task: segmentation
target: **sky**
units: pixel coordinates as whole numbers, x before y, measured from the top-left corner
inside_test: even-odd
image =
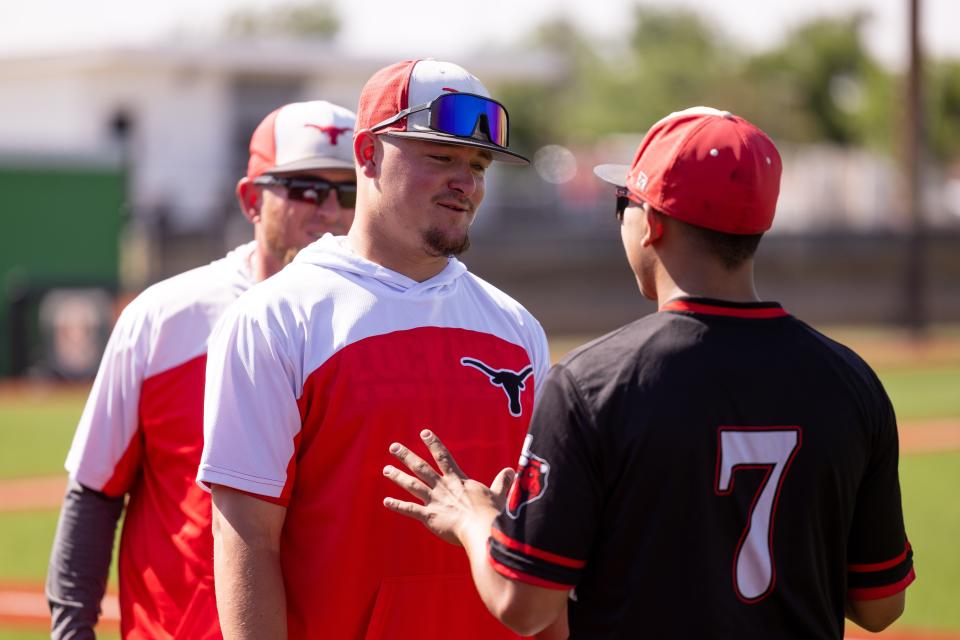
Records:
[[[606,0],[486,0],[479,2],[460,0],[331,0],[343,23],[336,42],[346,52],[369,57],[393,57],[428,56],[453,59],[462,54],[474,54],[490,45],[505,47],[523,38],[538,24],[559,14],[571,18],[589,33],[599,38],[619,39],[634,4],[667,7],[685,6],[696,10],[747,47],[758,50],[773,45],[792,25],[815,16],[844,14],[861,7],[870,10],[874,17],[866,29],[867,44],[880,60],[892,66],[901,66],[905,60],[907,0]],[[4,18],[0,23],[0,55],[161,42],[174,36],[203,38],[217,32],[225,15],[239,7],[265,8],[289,3],[293,0],[167,0],[148,2],[133,0],[27,0],[2,0]],[[927,54],[960,58],[960,3],[956,0],[922,0],[922,30]]]

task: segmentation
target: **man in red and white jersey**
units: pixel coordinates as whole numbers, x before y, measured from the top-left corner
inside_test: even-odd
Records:
[[[355,113],[323,100],[288,104],[267,115],[251,137],[248,172],[235,189],[244,214],[254,226],[254,240],[231,251],[223,258],[150,286],[125,308],[113,331],[65,464],[70,476],[48,573],[47,590],[54,638],[93,638],[108,572],[116,524],[128,496],[119,553],[121,633],[126,638],[211,638],[220,636],[214,595],[210,497],[194,483],[202,445],[202,412],[207,343],[212,328],[228,305],[254,284],[277,273],[303,247],[327,232],[346,233],[352,221],[357,189],[352,148]]]
[[[469,472],[488,480],[519,455],[538,386],[548,366],[547,343],[539,323],[517,302],[474,275],[456,257],[469,246],[468,231],[484,195],[486,170],[493,161],[527,162],[507,147],[507,112],[474,76],[455,64],[430,60],[400,62],[378,71],[365,85],[359,103],[354,155],[358,171],[358,196],[355,222],[347,237],[327,236],[303,250],[281,274],[241,297],[213,334],[207,369],[204,449],[197,480],[213,491],[217,598],[224,634],[232,638],[335,638],[339,640],[393,638],[488,640],[516,636],[495,622],[472,588],[468,563],[457,548],[423,535],[416,524],[393,517],[375,504],[390,485],[377,471],[386,463],[385,446],[426,426],[443,424]],[[422,617],[420,602],[427,595],[441,604],[434,615]]]

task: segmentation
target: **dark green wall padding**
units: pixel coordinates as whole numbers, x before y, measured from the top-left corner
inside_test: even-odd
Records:
[[[10,300],[18,290],[62,286],[96,285],[116,288],[118,280],[119,238],[125,219],[125,178],[120,167],[48,165],[27,166],[10,161],[0,163],[0,265],[0,377],[11,374]]]

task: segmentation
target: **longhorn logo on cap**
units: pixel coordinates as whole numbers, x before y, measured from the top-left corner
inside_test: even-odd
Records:
[[[328,136],[332,145],[336,145],[338,137],[342,134],[354,130],[349,127],[322,126],[308,123],[304,126],[315,128]]]

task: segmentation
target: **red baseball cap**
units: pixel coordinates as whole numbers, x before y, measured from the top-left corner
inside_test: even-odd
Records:
[[[353,138],[356,116],[351,110],[322,100],[287,104],[268,114],[253,133],[249,148],[250,153],[247,176],[250,180],[264,174],[287,174],[320,169],[354,169]]]
[[[357,132],[367,130],[409,108],[429,103],[445,93],[468,93],[490,98],[489,92],[480,80],[459,65],[430,59],[402,61],[379,70],[367,81],[360,95],[357,116]],[[378,130],[377,134],[421,139],[450,144],[478,147],[488,150],[496,160],[516,164],[529,164],[528,159],[506,147],[494,144],[480,134],[470,137],[454,135],[430,128],[430,111],[416,111],[385,128]]]
[[[603,180],[628,189],[631,198],[645,203],[667,215],[690,224],[726,233],[749,235],[763,233],[771,227],[779,193],[782,165],[780,156],[774,144],[764,132],[746,120],[728,112],[706,107],[695,107],[671,114],[657,122],[645,135],[631,165],[598,165],[593,172]]]

